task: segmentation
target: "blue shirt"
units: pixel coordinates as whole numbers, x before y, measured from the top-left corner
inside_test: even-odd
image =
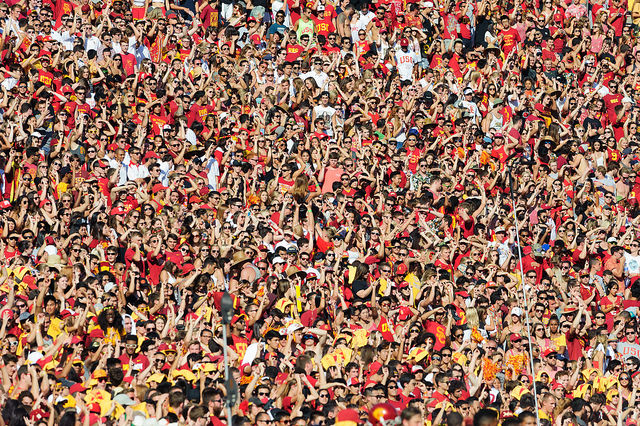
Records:
[[[267,32],[267,38],[268,38],[277,32],[284,34],[285,31],[287,27],[284,25],[276,23],[273,23],[269,28]]]

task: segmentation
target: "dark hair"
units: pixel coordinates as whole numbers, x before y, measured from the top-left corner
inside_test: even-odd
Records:
[[[474,416],[473,421],[473,426],[483,426],[490,425],[497,422],[498,418],[498,413],[494,410],[487,408],[483,408],[478,411]]]
[[[410,406],[401,411],[401,420],[404,421],[408,421],[412,418],[417,415],[421,415],[421,413],[419,409],[415,407]]]

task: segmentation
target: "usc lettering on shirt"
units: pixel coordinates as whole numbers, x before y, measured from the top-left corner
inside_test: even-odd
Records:
[[[398,55],[398,62],[401,64],[409,63],[413,64],[414,60],[413,56],[408,54],[400,54],[402,55]]]
[[[293,61],[297,59],[300,55],[302,50],[302,47],[298,45],[287,45],[287,53],[286,60],[289,61]]]
[[[124,203],[123,208],[126,212],[127,212],[131,211],[135,209],[139,206],[139,204],[136,200],[130,201],[132,200],[128,200]]]
[[[323,35],[328,34],[329,30],[329,25],[328,23],[324,21],[321,21],[317,23],[316,28],[316,32],[321,35]]]
[[[45,71],[41,69],[41,70],[37,71],[39,72],[39,76],[38,81],[49,87],[52,85],[53,77],[54,77],[52,73]]]
[[[239,359],[243,359],[248,345],[248,341],[246,338],[242,337],[238,337],[234,335],[232,335],[233,347],[235,351],[238,355]]]
[[[244,355],[244,352],[245,354],[247,348],[247,344],[245,343],[236,343],[235,347],[236,349],[236,353],[238,353],[240,355]]]

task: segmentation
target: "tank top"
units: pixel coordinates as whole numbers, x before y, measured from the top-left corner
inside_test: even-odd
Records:
[[[256,77],[256,83],[262,85],[260,84],[264,84],[266,81],[266,75],[262,76],[257,72],[255,73]]]
[[[297,32],[297,37],[299,42],[301,37],[301,36],[305,34],[308,34],[311,40],[314,30],[315,25],[313,20],[308,20],[310,21],[304,22],[301,18],[299,21]]]
[[[492,112],[491,117],[490,128],[495,129],[501,129],[503,126],[503,118],[502,116],[498,114],[497,118]]]

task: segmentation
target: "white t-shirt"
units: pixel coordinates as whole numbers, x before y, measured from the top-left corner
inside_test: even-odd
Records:
[[[304,74],[300,75],[300,77],[303,81],[310,77],[314,79],[319,88],[323,90],[326,90],[326,86],[328,82],[328,76],[326,72],[321,71],[317,73],[313,70],[310,71]]]
[[[145,178],[149,176],[149,172],[146,166],[141,164],[134,164],[129,162],[124,164],[120,171],[120,176],[119,185],[124,185],[127,181],[131,181],[136,179]]]
[[[472,330],[468,329],[463,331],[463,341],[469,341],[471,340]],[[489,337],[486,330],[482,328],[478,328],[478,330],[480,333],[485,339]]]
[[[405,52],[400,49],[396,50],[396,65],[399,73],[402,80],[413,80],[413,71],[414,65],[418,62],[419,58],[417,54],[409,50]]]
[[[52,38],[62,44],[66,51],[71,51],[73,48],[74,41],[76,37],[67,31],[61,32],[63,33],[52,32]]]
[[[460,104],[463,110],[464,109],[470,116],[475,117],[481,117],[481,114],[478,107],[476,103],[463,100]]]
[[[640,255],[634,256],[630,253],[624,251],[625,263],[624,270],[630,275],[636,275],[640,274]]]
[[[85,41],[85,49],[86,51],[91,50],[95,50],[97,54],[100,50],[101,52],[102,44],[99,38],[95,36],[89,36]]]
[[[218,178],[220,175],[219,166],[216,158],[212,157],[209,161],[207,165],[207,176],[209,185],[214,191],[218,191]]]
[[[314,111],[316,119],[322,117],[325,121],[325,122],[330,124],[332,118],[336,111],[335,109],[330,106],[325,106],[319,105],[315,107],[314,108],[313,112]]]

